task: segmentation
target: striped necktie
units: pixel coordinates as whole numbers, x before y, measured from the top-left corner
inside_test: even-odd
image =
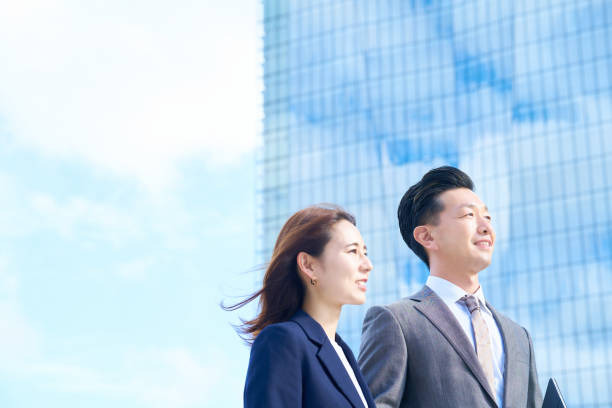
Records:
[[[466,305],[471,315],[471,320],[475,336],[476,347],[476,351],[480,364],[482,367],[492,392],[495,393],[496,389],[494,385],[493,360],[493,353],[488,328],[481,313],[480,307],[477,299],[473,296],[464,295],[460,300],[462,302]]]

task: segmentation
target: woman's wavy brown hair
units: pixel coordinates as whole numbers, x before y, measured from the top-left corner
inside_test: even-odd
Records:
[[[256,317],[251,320],[243,320],[241,325],[237,327],[237,331],[248,343],[252,343],[259,333],[268,325],[288,320],[300,309],[304,301],[305,287],[298,273],[297,256],[299,252],[305,252],[315,257],[321,255],[325,246],[331,238],[331,229],[338,221],[345,220],[356,226],[355,217],[338,206],[329,204],[320,204],[305,208],[292,215],[286,222],[279,233],[272,255],[265,272],[262,288],[238,303],[230,306],[221,305],[224,310],[232,311],[242,307],[259,297],[259,312]]]

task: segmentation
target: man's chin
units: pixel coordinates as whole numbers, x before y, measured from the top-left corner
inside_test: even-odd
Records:
[[[481,266],[481,269],[479,270],[483,270],[486,269],[489,265],[490,267],[491,261],[491,259],[486,259],[488,260],[484,260]]]
[[[474,262],[474,265],[473,270],[480,272],[481,271],[487,268],[491,263],[491,258],[481,258]]]

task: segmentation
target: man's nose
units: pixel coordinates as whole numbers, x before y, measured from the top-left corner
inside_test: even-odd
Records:
[[[478,228],[478,232],[482,234],[491,234],[492,232],[492,227],[489,219],[483,218],[481,218]]]

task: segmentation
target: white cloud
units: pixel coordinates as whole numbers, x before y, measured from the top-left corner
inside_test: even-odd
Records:
[[[131,392],[137,397],[150,403],[155,406],[189,406],[201,404],[206,401],[206,395],[210,393],[211,389],[219,383],[223,368],[205,365],[188,350],[177,348],[179,349],[151,350],[140,355],[138,359],[146,368],[151,360],[158,366],[151,373],[137,368],[138,375],[129,381]]]
[[[133,400],[155,407],[182,407],[205,406],[214,390],[224,386],[231,385],[238,381],[227,380],[231,367],[226,363],[232,359],[224,350],[208,350],[208,355],[215,356],[205,362],[188,348],[151,348],[139,351],[124,352],[114,364],[122,369],[109,373],[73,364],[57,363],[46,361],[28,367],[29,374],[44,380],[45,387],[67,393],[83,393],[93,395],[100,394],[117,397],[124,401]],[[227,401],[239,401],[240,397],[229,395]]]
[[[16,275],[10,271],[8,258],[4,256],[0,255],[0,316],[3,316],[0,320],[0,359],[3,363],[2,365],[5,370],[9,369],[14,369],[28,362],[38,353],[40,345],[40,336],[28,321],[21,307],[18,296],[19,282]]]
[[[118,244],[139,234],[139,228],[133,216],[120,210],[113,206],[94,202],[82,197],[72,197],[60,202],[50,195],[39,193],[33,193],[30,198],[30,206],[39,217],[39,226],[50,228],[58,233],[63,238],[74,238],[78,233],[79,239],[103,239]]]
[[[154,259],[151,257],[146,257],[148,258],[136,259],[120,264],[117,270],[118,275],[126,279],[131,280],[141,280],[147,277],[147,273],[154,264]]]
[[[208,406],[210,395],[222,395],[219,390],[224,388],[234,393],[226,398],[230,406],[239,406],[241,396],[234,391],[242,388],[243,374],[235,375],[244,372],[244,367],[238,365],[246,361],[245,355],[240,360],[236,358],[236,350],[220,348],[216,346],[206,347],[203,353],[183,345],[164,347],[155,346],[135,349],[123,345],[117,352],[106,352],[110,357],[101,360],[95,357],[90,362],[88,355],[82,356],[83,349],[77,349],[75,354],[69,354],[59,359],[53,342],[35,328],[22,309],[19,293],[20,283],[18,277],[10,270],[11,264],[8,258],[0,253],[0,334],[0,361],[0,374],[9,376],[14,381],[29,385],[35,389],[40,389],[66,396],[77,395],[97,396],[119,400],[129,404],[135,402],[152,407],[197,407]],[[147,267],[149,260],[135,261],[129,265],[137,272],[122,271],[126,273],[139,274],[138,270]]]
[[[203,239],[215,239],[236,235],[245,229],[244,219],[213,208],[201,207],[195,212],[178,196],[170,194],[122,195],[107,196],[102,200],[92,199],[81,194],[65,194],[31,189],[19,178],[0,170],[0,195],[2,199],[0,206],[0,237],[15,239],[49,233],[61,239],[78,241],[82,245],[88,246],[93,243],[118,247],[140,243],[152,242],[150,237],[156,237],[155,241],[168,250],[190,251],[199,247]],[[151,260],[142,259],[129,261],[121,266],[118,275],[132,279],[142,279]]]
[[[0,115],[6,119],[10,133],[22,144],[54,157],[83,160],[119,174],[137,178],[153,189],[165,186],[177,176],[176,164],[180,159],[197,158],[212,165],[235,160],[255,146],[258,123],[258,36],[254,2],[221,6],[213,2],[133,3],[118,2],[85,3],[66,0],[54,2],[52,7],[43,2],[30,0],[4,5],[0,21],[0,52],[3,56],[0,75],[5,80],[0,83]]]

